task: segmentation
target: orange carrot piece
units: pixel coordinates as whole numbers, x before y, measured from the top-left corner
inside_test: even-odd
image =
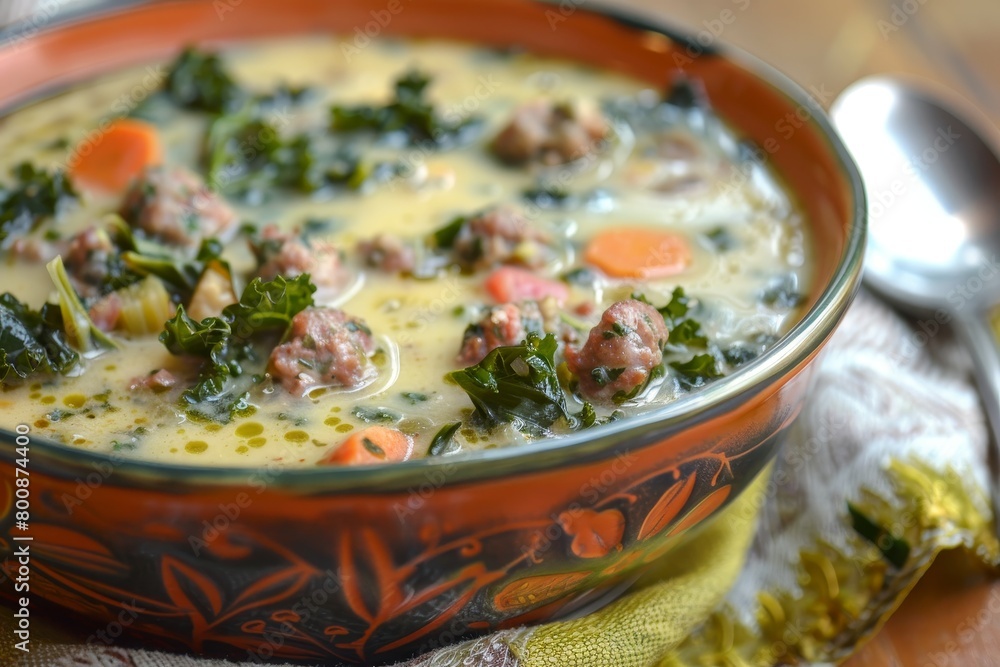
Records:
[[[564,283],[547,279],[536,275],[528,270],[512,267],[501,267],[494,272],[486,279],[485,286],[488,293],[499,303],[513,303],[525,300],[541,300],[550,296],[562,303],[569,298],[569,289]]]
[[[611,228],[594,236],[588,244],[584,253],[584,261],[600,269],[609,276],[619,278],[654,279],[669,277],[683,272],[692,262],[691,248],[686,240],[676,233],[648,228],[626,228]]]
[[[361,430],[344,440],[331,454],[321,461],[321,464],[350,466],[359,465],[370,465],[408,460],[412,454],[413,444],[410,438],[398,430],[381,426],[373,426]]]
[[[114,193],[124,190],[144,169],[162,162],[162,147],[157,129],[148,123],[130,119],[114,121],[103,133],[97,132],[87,137],[76,149],[70,163],[70,175],[76,183],[90,189]]]

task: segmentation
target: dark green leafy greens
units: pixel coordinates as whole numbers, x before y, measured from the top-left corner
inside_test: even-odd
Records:
[[[703,333],[701,324],[695,319],[688,317],[691,309],[691,300],[682,288],[678,287],[673,291],[671,299],[666,305],[657,309],[663,317],[667,326],[670,331],[669,346],[675,349],[707,349],[709,341]],[[644,295],[632,295],[636,300],[652,305]]]
[[[314,153],[305,137],[284,141],[275,124],[258,116],[252,109],[244,109],[238,113],[219,116],[210,125],[206,140],[206,157],[209,183],[215,189],[226,194],[247,196],[250,192],[260,192],[275,186],[292,186],[310,192],[320,188],[320,176]]]
[[[534,434],[544,434],[560,418],[570,419],[565,396],[557,375],[554,360],[557,344],[556,338],[550,334],[543,338],[534,333],[530,333],[521,345],[495,348],[477,365],[453,373],[449,376],[467,393],[475,406],[477,415],[490,426],[512,423],[521,430]]]
[[[670,332],[668,348],[679,353],[694,350],[707,350],[710,342],[703,332],[701,323],[689,316],[692,309],[692,301],[679,286],[673,291],[671,299],[665,306],[657,309],[663,317]],[[669,364],[677,373],[681,385],[689,389],[703,386],[710,381],[723,376],[715,356],[710,353],[696,354],[686,362],[673,362]],[[633,295],[639,300],[650,303],[643,295]]]
[[[670,333],[670,344],[692,348],[707,349],[709,341],[707,337],[703,335],[700,323],[692,319],[686,319],[674,325]]]
[[[625,417],[625,413],[620,410],[616,410],[603,419],[599,417],[595,408],[590,402],[585,402],[580,412],[574,415],[575,425],[578,429],[595,427],[617,421]]]
[[[893,534],[867,516],[862,510],[852,503],[848,503],[848,509],[854,530],[860,535],[874,545],[882,554],[885,559],[897,569],[902,569],[909,559],[911,548],[907,541]]]
[[[9,187],[0,186],[0,244],[4,243],[8,237],[20,236],[34,229],[44,220],[58,216],[69,203],[77,199],[77,194],[65,173],[60,170],[49,172],[26,162],[18,165],[11,171],[15,182]]]
[[[194,48],[186,48],[171,66],[164,85],[164,90],[173,102],[184,108],[213,113],[223,113],[240,107],[246,95],[226,70],[218,55],[200,51]]]
[[[309,194],[335,184],[357,190],[369,182],[382,182],[404,173],[403,164],[395,162],[366,163],[359,155],[345,149],[339,149],[329,154],[321,154],[314,139],[305,133],[284,139],[275,123],[260,117],[254,109],[247,108],[238,113],[218,117],[211,125],[207,136],[206,151],[209,184],[225,194],[251,200],[260,200],[268,190],[282,188]]]
[[[805,302],[806,298],[799,290],[797,277],[793,274],[787,274],[774,279],[760,295],[760,302],[767,306],[780,309],[793,309],[799,307]]]
[[[424,402],[428,401],[430,397],[426,394],[418,392],[403,392],[402,395],[405,399],[413,405],[417,405]]]
[[[430,240],[432,247],[439,249],[449,249],[453,247],[463,228],[470,220],[469,216],[457,216],[445,225],[431,233]]]
[[[562,281],[572,285],[577,285],[583,287],[591,287],[597,282],[597,274],[591,269],[587,267],[579,267],[568,271],[559,277]]]
[[[148,276],[159,278],[171,294],[185,302],[190,298],[210,263],[221,262],[228,271],[228,265],[221,260],[223,245],[217,238],[204,239],[194,258],[182,257],[159,243],[145,239],[137,239],[123,219],[115,217],[110,220],[108,231],[117,251],[109,254],[104,282],[101,286],[100,293],[105,294],[133,284]]]
[[[453,120],[445,119],[426,98],[426,91],[431,81],[427,75],[416,71],[410,71],[399,78],[395,83],[395,94],[393,100],[384,106],[367,105],[347,106],[334,106],[331,110],[331,127],[336,131],[347,133],[366,131],[388,136],[399,134],[408,145],[430,144],[440,149],[461,144],[469,140],[482,125],[481,118],[470,117]]]
[[[689,362],[674,362],[669,365],[680,374],[681,383],[689,388],[695,388],[703,386],[712,380],[722,377],[723,373],[719,370],[716,358],[711,353],[694,356]]]
[[[678,287],[673,291],[671,300],[666,306],[657,309],[663,316],[668,325],[675,324],[688,315],[691,301],[682,288]]]
[[[206,362],[195,385],[182,393],[182,401],[190,412],[209,419],[226,422],[249,407],[249,390],[256,378],[246,370],[263,361],[254,344],[265,338],[285,333],[295,315],[313,305],[314,286],[306,274],[292,280],[279,277],[267,282],[257,278],[245,289],[239,303],[227,307],[220,317],[196,322],[180,306],[175,317],[168,321],[159,339],[172,354],[204,358]]]
[[[283,83],[270,92],[255,96],[251,102],[254,106],[262,111],[273,111],[286,108],[300,104],[314,95],[314,90],[310,88],[301,86],[293,86]]]
[[[727,363],[734,368],[737,368],[747,364],[759,357],[759,352],[745,345],[737,344],[723,350],[723,356]]]
[[[403,420],[403,415],[390,409],[382,407],[369,407],[357,406],[352,411],[353,416],[366,423],[382,423],[395,424]]]
[[[719,252],[727,252],[737,247],[738,242],[730,230],[725,227],[718,227],[708,232],[704,235],[706,239],[711,245],[713,249]]]
[[[454,439],[463,424],[459,422],[444,426],[434,437],[428,450],[428,456],[440,456],[447,453],[453,449],[455,445]]]
[[[612,204],[613,197],[608,191],[600,189],[576,193],[568,191],[558,186],[548,186],[542,184],[522,191],[521,198],[530,205],[546,210],[586,208],[606,208]]]
[[[521,196],[527,202],[543,209],[552,209],[566,207],[573,201],[573,195],[566,190],[554,187],[537,187],[524,190]]]
[[[27,379],[37,374],[65,373],[74,368],[80,359],[78,353],[72,349],[66,339],[61,310],[53,304],[45,304],[40,311],[34,311],[7,292],[0,296],[0,382]]]

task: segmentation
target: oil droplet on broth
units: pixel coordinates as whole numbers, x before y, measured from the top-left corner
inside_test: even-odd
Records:
[[[239,425],[236,430],[236,435],[242,438],[252,438],[260,435],[264,432],[264,427],[262,424],[255,422],[250,422]]]
[[[287,432],[284,437],[287,441],[295,443],[302,443],[308,441],[310,438],[309,433],[299,430]]]
[[[63,400],[64,404],[68,407],[76,409],[83,407],[87,400],[85,396],[80,394],[72,394],[67,396]]]
[[[205,452],[208,448],[208,443],[201,441],[190,441],[185,446],[185,451],[192,454],[199,454]]]

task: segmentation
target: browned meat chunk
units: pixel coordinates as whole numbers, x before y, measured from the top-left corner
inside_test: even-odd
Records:
[[[492,151],[503,161],[509,164],[518,165],[533,161],[546,165],[564,164],[582,158],[592,151],[608,133],[609,124],[599,110],[581,105],[559,104],[544,100],[536,100],[525,104],[516,109],[510,122],[492,142]]]
[[[116,329],[120,320],[122,315],[123,305],[121,297],[118,293],[112,292],[98,300],[90,309],[88,314],[91,320],[98,329],[105,332],[110,332]]]
[[[415,253],[413,248],[397,237],[387,234],[379,234],[373,238],[359,243],[358,250],[368,265],[388,273],[411,273],[415,266]]]
[[[378,372],[369,359],[376,349],[370,330],[361,320],[352,317],[337,309],[327,308],[309,308],[298,314],[293,320],[288,341],[274,349],[270,357],[269,370],[276,380],[288,391],[297,396],[303,396],[315,387],[336,387],[353,388],[366,385]]]
[[[529,301],[521,304],[508,304],[492,307],[481,321],[468,327],[458,357],[459,362],[466,365],[478,364],[489,352],[498,347],[517,345],[527,337],[528,332],[542,333],[544,326],[542,313],[537,303]]]
[[[95,228],[89,228],[74,236],[70,241],[64,259],[67,272],[75,282],[74,286],[83,297],[94,296],[98,293],[98,287],[107,279],[110,260],[117,251],[107,234]]]
[[[220,236],[234,225],[237,219],[236,213],[222,198],[210,190],[200,177],[182,168],[170,168],[154,167],[146,171],[132,186],[126,195],[121,211],[122,217],[133,227],[162,242],[182,246],[197,246],[203,239]]]
[[[534,227],[530,220],[514,209],[507,207],[500,207],[484,212],[471,219],[463,226],[454,242],[453,251],[457,261],[463,268],[470,269],[488,268],[500,264],[518,264],[533,268],[544,266],[552,257],[549,237]]]
[[[153,391],[155,393],[162,393],[174,387],[177,383],[176,377],[169,371],[161,369],[146,376],[135,378],[130,382],[130,389],[134,391],[142,389]]]
[[[326,241],[314,240],[307,242],[298,235],[283,232],[273,225],[269,225],[262,230],[260,241],[253,248],[260,264],[258,275],[265,280],[271,280],[278,276],[294,278],[304,274],[309,274],[313,283],[319,287],[332,288],[344,285],[349,280],[349,274],[343,263],[341,253],[336,246]]]
[[[36,238],[19,238],[12,242],[9,249],[10,254],[28,262],[47,263],[65,252],[65,242],[52,242]]]
[[[663,355],[662,351],[669,338],[669,332],[660,313],[648,304],[632,299],[615,303],[605,311],[599,324],[591,330],[589,337],[581,350],[567,349],[566,358],[569,369],[578,377],[580,394],[590,399],[605,402],[618,402],[640,390],[649,382],[652,370],[662,363]]]

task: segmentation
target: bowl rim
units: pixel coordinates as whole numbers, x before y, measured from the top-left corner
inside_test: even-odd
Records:
[[[860,287],[867,231],[867,200],[860,173],[823,107],[789,76],[748,52],[725,43],[699,44],[693,31],[677,27],[641,12],[589,2],[575,10],[601,17],[631,29],[659,34],[683,45],[696,45],[705,56],[726,58],[766,84],[786,100],[809,111],[809,121],[829,149],[847,183],[854,205],[842,252],[832,276],[813,306],[771,349],[750,364],[704,388],[651,411],[603,426],[595,432],[584,432],[507,447],[470,452],[442,458],[423,458],[389,465],[289,468],[268,465],[217,467],[127,459],[119,454],[88,451],[34,437],[29,438],[32,454],[41,453],[66,465],[68,470],[112,464],[115,473],[172,484],[239,486],[265,473],[269,484],[299,492],[319,489],[324,492],[377,493],[395,489],[411,489],[447,473],[441,486],[534,473],[585,458],[609,458],[628,448],[622,444],[656,432],[654,440],[699,423],[724,406],[738,404],[760,394],[814,356],[833,333]],[[98,22],[109,16],[157,4],[184,3],[176,0],[102,0],[93,6],[70,9],[57,14],[27,39],[82,22]],[[57,92],[42,85],[12,107],[0,106],[4,115]],[[0,29],[0,44],[26,29],[27,19]],[[18,434],[0,426],[0,441],[15,442]],[[528,0],[547,5],[546,0]]]

